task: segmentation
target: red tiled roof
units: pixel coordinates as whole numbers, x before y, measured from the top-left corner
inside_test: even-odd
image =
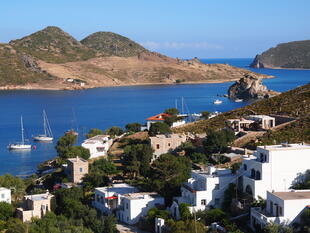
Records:
[[[111,196],[109,197],[104,198],[108,200],[118,199],[119,198],[115,196]]]
[[[171,115],[164,113],[160,113],[160,114],[147,118],[147,121],[165,121],[163,120],[167,117],[172,117]]]

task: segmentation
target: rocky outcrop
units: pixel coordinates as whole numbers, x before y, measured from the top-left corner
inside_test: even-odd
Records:
[[[229,88],[228,93],[229,98],[234,99],[241,99],[245,100],[261,98],[267,98],[271,96],[269,95],[274,95],[275,93],[267,88],[266,86],[262,84],[262,79],[259,77],[254,76],[250,74],[245,74],[241,79],[237,81]]]

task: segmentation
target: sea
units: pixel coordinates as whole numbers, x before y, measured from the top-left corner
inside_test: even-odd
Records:
[[[106,129],[112,126],[124,127],[127,123],[138,122],[144,124],[146,118],[159,113],[166,109],[177,106],[179,110],[188,113],[198,113],[202,111],[219,112],[227,111],[247,105],[250,102],[243,102],[237,103],[221,96],[225,95],[232,82],[213,84],[190,84],[114,87],[110,87],[82,90],[69,91],[23,90],[0,91],[0,175],[8,173],[22,177],[27,176],[36,172],[38,164],[56,156],[55,145],[59,137],[63,136],[65,131],[72,128],[77,129],[79,133],[79,144],[85,139],[85,134],[92,128]],[[255,69],[249,68],[252,58],[230,59],[201,59],[205,63],[219,63],[228,64],[260,73],[276,76],[272,79],[266,79],[262,82],[270,89],[282,92],[292,89],[310,82],[310,70],[266,69]],[[32,136],[43,133],[43,119],[42,110],[46,111],[55,140],[51,143],[36,143],[31,140]],[[11,143],[21,140],[20,119],[22,114],[23,117],[25,136],[36,149],[29,151],[8,151],[7,146]],[[212,104],[217,98],[224,102],[219,105]],[[181,106],[182,98],[184,104]]]

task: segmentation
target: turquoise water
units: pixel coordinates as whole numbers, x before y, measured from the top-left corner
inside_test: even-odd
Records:
[[[78,126],[80,135],[80,143],[89,129],[94,127],[104,129],[116,125],[123,127],[126,123],[135,122],[144,123],[145,118],[158,113],[167,108],[174,107],[176,98],[180,104],[183,95],[185,104],[185,111],[191,113],[205,111],[226,111],[243,106],[249,103],[236,103],[216,95],[224,95],[232,82],[227,83],[213,84],[175,85],[166,85],[101,88],[77,91],[0,91],[0,159],[1,163],[0,174],[9,173],[17,175],[25,175],[33,173],[40,162],[55,157],[54,143],[33,143],[38,148],[29,152],[13,152],[6,149],[8,144],[20,139],[20,115],[23,114],[26,135],[29,139],[34,134],[42,133],[42,109],[46,110],[54,136],[57,138],[63,135],[69,128]],[[257,72],[276,76],[276,78],[263,81],[271,89],[278,91],[285,91],[310,82],[310,71],[300,70],[286,70],[250,69]],[[247,69],[251,59],[202,59],[207,63],[226,63]],[[223,100],[223,104],[214,106],[213,101],[218,98]]]

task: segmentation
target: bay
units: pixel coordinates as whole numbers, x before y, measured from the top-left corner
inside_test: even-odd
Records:
[[[127,123],[136,122],[144,123],[146,118],[162,111],[167,108],[174,107],[177,99],[179,109],[181,110],[181,97],[184,97],[184,112],[197,113],[205,110],[223,112],[247,105],[247,102],[236,103],[227,99],[217,96],[225,94],[232,82],[218,84],[164,85],[120,87],[112,87],[73,91],[41,91],[37,90],[29,91],[0,91],[0,175],[7,173],[15,175],[28,175],[35,172],[38,164],[56,156],[55,147],[56,140],[52,143],[31,143],[36,146],[36,150],[25,152],[7,150],[7,144],[20,140],[21,135],[20,126],[20,116],[23,115],[26,135],[30,140],[33,135],[43,132],[42,110],[46,110],[55,138],[61,137],[65,131],[73,127],[79,127],[79,143],[83,140],[86,133],[92,128],[105,129],[112,126],[119,126],[124,127]],[[310,70],[288,70],[254,69],[248,67],[252,59],[246,58],[243,59],[201,59],[206,63],[225,63],[257,72],[275,76],[275,79],[267,79],[263,81],[270,89],[283,92],[310,82]],[[220,99],[224,102],[220,105],[212,104],[215,99]]]

